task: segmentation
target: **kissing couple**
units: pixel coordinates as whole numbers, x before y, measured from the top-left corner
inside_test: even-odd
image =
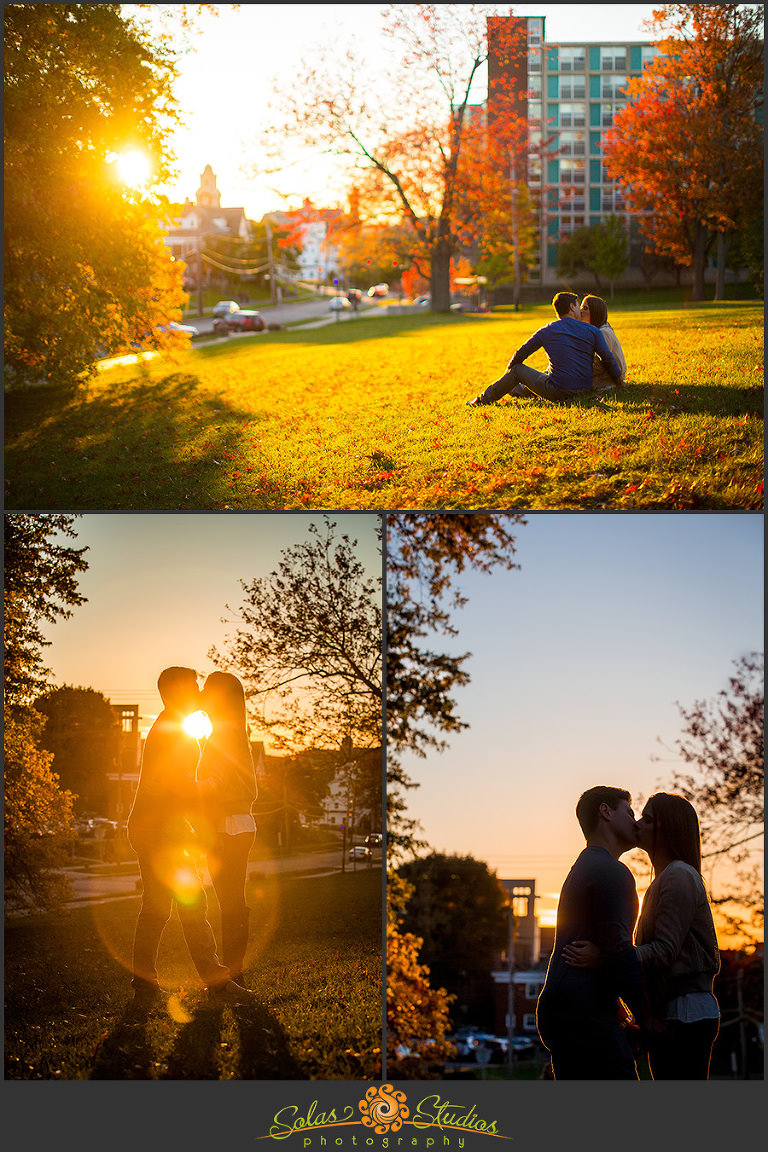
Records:
[[[650,797],[636,821],[629,791],[600,785],[582,793],[575,810],[587,845],[575,862],[560,891],[554,947],[537,1007],[537,1025],[543,1045],[549,1050],[554,1079],[609,1080],[638,1079],[635,1048],[646,1050],[652,1079],[708,1080],[711,1051],[719,1029],[719,1008],[712,986],[721,965],[713,919],[701,874],[701,840],[697,813],[685,797],[661,792]],[[641,914],[635,931],[639,903],[633,875],[618,857],[638,847],[649,855],[655,876],[643,899]]]
[[[210,673],[201,692],[196,671],[188,668],[168,667],[160,674],[157,684],[163,707],[145,739],[139,780],[127,824],[128,839],[138,858],[142,887],[142,901],[135,929],[133,951],[133,1013],[142,1016],[164,1004],[157,973],[157,957],[163,929],[176,905],[189,953],[213,1003],[239,1005],[251,1003],[253,994],[244,985],[243,967],[249,935],[249,911],[245,897],[246,866],[257,828],[250,810],[258,793],[247,727],[244,688],[236,676],[223,672]],[[201,849],[206,853],[208,870],[220,906],[222,935],[220,955],[208,916],[206,892],[194,861],[194,853]],[[203,748],[185,730],[182,723],[192,712],[206,711],[212,731]]]

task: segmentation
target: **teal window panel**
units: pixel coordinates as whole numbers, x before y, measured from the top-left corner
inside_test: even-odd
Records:
[[[601,189],[598,187],[592,187],[590,190],[590,211],[595,212],[599,212],[601,208]]]
[[[630,48],[630,71],[640,71],[642,68],[642,50],[640,45],[632,45]]]
[[[547,162],[547,181],[551,184],[557,184],[559,180],[559,161],[555,159]]]
[[[600,55],[600,48],[598,47],[591,46],[589,50],[589,70],[593,72],[599,72],[601,64]]]
[[[550,268],[556,268],[558,264],[558,247],[555,245],[549,245],[547,252],[547,266]]]
[[[601,170],[602,164],[600,160],[590,159],[590,184],[601,184]]]
[[[546,66],[548,71],[558,71],[559,65],[559,53],[557,47],[548,47],[546,50]]]
[[[601,79],[600,75],[590,75],[590,99],[601,99]]]
[[[589,108],[589,118],[591,127],[601,127],[601,105],[596,103],[590,103]]]
[[[559,77],[556,75],[548,75],[547,80],[547,98],[557,100],[559,96]]]
[[[559,220],[556,218],[551,218],[548,222],[547,234],[550,239],[557,239],[559,232]]]
[[[601,220],[599,216],[594,216],[590,216],[590,227],[593,228],[600,224]]]
[[[549,103],[547,106],[547,117],[550,122],[549,127],[557,127],[559,124],[559,104],[555,104]]]
[[[590,132],[590,154],[593,156],[599,156],[601,153],[601,136],[600,132]]]

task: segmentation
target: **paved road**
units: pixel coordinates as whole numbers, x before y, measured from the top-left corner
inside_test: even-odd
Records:
[[[322,321],[326,323],[343,322],[356,317],[353,310],[338,314],[332,313],[329,308],[329,297],[300,302],[287,302],[274,306],[260,305],[256,308],[264,317],[267,323],[285,324],[300,320]],[[196,326],[201,333],[213,332],[213,316],[198,317],[193,310],[185,314],[184,322]],[[367,299],[361,303],[359,315],[371,309],[379,307],[378,303]],[[249,305],[242,305],[245,310]]]
[[[105,865],[95,864],[88,870],[82,867],[63,869],[73,889],[73,898],[67,902],[67,907],[76,907],[86,903],[100,903],[138,895],[140,890],[138,886],[139,874],[137,866],[117,865]],[[252,860],[249,864],[248,875],[252,878],[260,876],[280,874],[304,874],[309,878],[341,872],[342,854],[340,848],[324,852],[308,852],[289,856]],[[346,871],[359,870],[370,867],[367,861],[347,861],[343,864]],[[202,878],[207,887],[212,886],[207,870],[202,869]],[[379,855],[373,858],[371,867],[381,868],[381,859]]]

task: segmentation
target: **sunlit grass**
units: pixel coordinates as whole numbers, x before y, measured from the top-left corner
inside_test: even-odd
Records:
[[[128,956],[139,900],[129,899],[99,906],[100,933],[91,910],[78,909],[69,915],[7,921],[5,939],[6,979],[6,1079],[371,1079],[377,1074],[381,1045],[381,871],[365,869],[343,875],[308,880],[265,878],[251,885],[252,929],[246,977],[257,998],[255,1009],[210,1009],[189,957],[175,916],[163,935],[159,965],[161,982],[173,991],[165,1013],[151,1017],[147,1026],[129,1026],[123,1016],[131,997],[130,974],[114,960],[102,939],[115,941]],[[219,932],[214,907],[210,919]]]
[[[8,396],[7,507],[164,509],[391,508],[762,508],[763,496],[762,304],[754,301],[677,307],[615,307],[610,314],[628,360],[628,388],[607,398],[561,407],[532,400],[480,409],[466,408],[465,401],[498,376],[519,344],[554,315],[548,305],[482,316],[361,318],[310,331],[270,333],[191,350],[175,368],[161,361],[105,373],[82,394],[66,396],[51,388]],[[547,360],[541,351],[528,362],[542,369]]]

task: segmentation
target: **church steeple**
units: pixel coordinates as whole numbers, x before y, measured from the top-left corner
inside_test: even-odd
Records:
[[[221,205],[221,198],[220,193],[217,187],[216,177],[210,164],[207,164],[201,176],[201,184],[196,195],[196,201],[198,206],[204,208],[213,208],[218,209]]]

